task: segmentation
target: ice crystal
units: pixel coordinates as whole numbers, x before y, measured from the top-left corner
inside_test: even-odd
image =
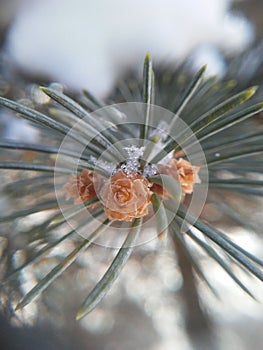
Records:
[[[132,145],[128,147],[124,147],[124,149],[127,153],[127,160],[121,165],[121,169],[128,175],[130,175],[138,172],[139,171],[140,163],[139,159],[143,156],[145,149],[145,147],[138,147],[134,145]]]
[[[158,173],[157,166],[153,164],[148,164],[144,166],[143,174],[146,178],[151,177],[157,174]]]
[[[143,156],[145,149],[145,147],[138,147],[134,145],[132,145],[128,147],[124,147],[124,149],[127,153],[129,159],[137,160]]]
[[[130,175],[138,172],[140,165],[140,163],[138,159],[127,159],[127,161],[121,165],[121,169],[128,175]]]
[[[93,156],[90,156],[89,159],[90,163],[95,165],[95,167],[97,166],[105,170],[111,172],[109,173],[114,173],[114,172],[116,169],[116,165],[112,163],[105,161],[100,160]]]
[[[164,121],[163,120],[159,122],[157,127],[153,130],[150,133],[150,137],[153,138],[157,137],[159,139],[163,141],[167,138],[168,134],[167,132],[169,127],[168,128],[168,124]]]
[[[89,159],[90,163],[94,164],[95,165],[97,163],[98,159],[96,157],[92,156],[90,156]]]

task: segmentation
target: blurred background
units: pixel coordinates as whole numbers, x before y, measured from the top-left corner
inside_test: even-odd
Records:
[[[156,64],[178,65],[186,59],[192,58],[189,70],[195,71],[203,64],[208,63],[208,75],[229,75],[229,67],[233,64],[233,75],[244,85],[252,83],[262,84],[262,63],[263,4],[262,0],[155,0],[112,1],[102,0],[0,0],[0,94],[15,99],[27,99],[33,83],[48,83],[56,81],[74,91],[85,88],[100,98],[106,99],[111,96],[118,81],[130,70],[139,78],[142,73],[142,64],[146,51],[150,52]],[[86,349],[98,350],[138,349],[144,350],[239,349],[263,349],[263,307],[239,290],[213,262],[203,259],[212,283],[220,292],[221,300],[216,299],[200,282],[197,287],[201,305],[197,304],[194,286],[188,286],[190,305],[185,305],[183,281],[174,248],[168,244],[157,242],[139,249],[125,268],[119,280],[98,308],[80,322],[75,321],[74,316],[81,301],[102,274],[114,253],[109,250],[105,258],[105,248],[95,247],[89,255],[82,258],[45,292],[40,300],[32,303],[15,317],[3,308],[0,318],[0,348],[4,350],[15,349]],[[0,110],[0,136],[19,140],[36,140],[38,135],[35,129],[25,122],[14,117],[10,112]],[[262,254],[261,240],[254,236],[248,241],[245,229],[239,229],[239,238],[253,252]],[[18,288],[26,290],[36,282],[34,266],[23,277]],[[260,297],[262,285],[254,283],[253,287],[255,294]],[[67,252],[72,246],[68,241],[62,248]],[[43,260],[47,271],[50,266],[48,261]],[[235,63],[242,57],[242,65]],[[11,230],[5,226],[1,230]],[[6,305],[6,299],[0,303]],[[0,244],[5,245],[4,238]]]
[[[231,54],[238,54],[252,43],[258,36],[256,25],[260,25],[259,1],[237,1],[233,3],[229,0],[196,0],[176,1],[168,0],[151,2],[150,0],[140,1],[103,0],[97,1],[74,0],[76,1],[50,0],[43,2],[35,0],[12,0],[8,2],[1,0],[1,12],[2,44],[15,68],[30,76],[40,76],[67,84],[72,88],[87,88],[100,97],[109,93],[116,79],[129,67],[140,66],[146,51],[150,51],[156,62],[177,62],[182,60],[191,52],[196,51],[197,66],[202,61],[208,61],[210,72],[223,74],[224,66],[217,54],[217,50]]]

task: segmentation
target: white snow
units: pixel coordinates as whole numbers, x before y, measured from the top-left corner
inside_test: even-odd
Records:
[[[125,0],[98,0],[94,1],[80,0],[48,0],[44,1],[36,0],[22,0],[24,4],[23,8],[19,11],[10,29],[7,43],[7,47],[14,62],[28,72],[46,74],[53,79],[77,89],[84,87],[99,96],[104,96],[109,91],[117,77],[128,66],[141,66],[145,53],[150,50],[155,62],[165,60],[177,61],[201,45],[215,45],[221,48],[232,51],[238,51],[244,48],[252,38],[252,30],[248,22],[227,12],[231,0]]]

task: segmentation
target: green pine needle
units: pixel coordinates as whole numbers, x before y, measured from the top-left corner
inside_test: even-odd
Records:
[[[82,318],[93,310],[105,295],[119,276],[121,272],[129,258],[132,252],[141,228],[142,220],[143,219],[139,218],[134,220],[130,231],[126,239],[112,263],[102,278],[90,293],[83,303],[81,307],[76,316],[77,321]]]
[[[110,226],[112,222],[110,220],[106,219],[103,224],[100,225],[94,232],[89,235],[88,239],[86,239],[76,248],[59,264],[50,271],[37,285],[26,294],[24,298],[20,301],[16,307],[16,310],[21,309],[32,301],[36,299],[50,284],[57,278],[76,260],[78,256],[90,246],[98,236],[100,234],[109,226]]]

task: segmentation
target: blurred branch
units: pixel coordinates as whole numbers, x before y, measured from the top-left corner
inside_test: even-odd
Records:
[[[204,350],[206,349],[208,350],[215,349],[215,345],[212,341],[212,331],[211,322],[208,317],[208,316],[202,308],[199,297],[195,278],[194,273],[191,262],[184,248],[179,241],[175,235],[171,235],[174,245],[178,261],[178,265],[183,279],[183,284],[181,292],[181,296],[184,304],[185,316],[185,325],[189,338],[194,346],[194,350],[200,349]]]

